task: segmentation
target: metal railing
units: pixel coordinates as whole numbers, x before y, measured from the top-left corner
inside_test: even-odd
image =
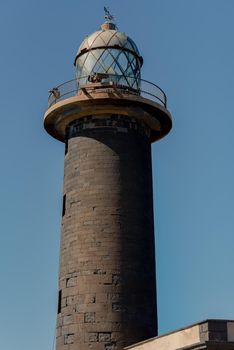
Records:
[[[164,107],[167,107],[167,99],[166,95],[162,89],[158,86],[146,80],[140,79],[133,77],[129,77],[121,75],[99,74],[93,76],[89,76],[70,80],[57,86],[49,91],[49,96],[48,103],[49,107],[60,101],[76,95],[82,91],[92,92],[92,90],[96,92],[102,89],[118,89],[121,93],[126,94],[133,94],[147,98],[154,101],[158,103]]]

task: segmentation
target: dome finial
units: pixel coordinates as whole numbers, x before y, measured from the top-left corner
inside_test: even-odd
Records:
[[[107,7],[104,6],[105,15],[104,17],[106,21],[111,22],[115,21],[115,17],[111,14]]]
[[[114,30],[118,28],[117,27],[115,23],[114,24],[115,18],[110,12],[108,8],[104,6],[104,10],[105,14],[104,19],[105,17],[105,23],[101,26],[102,30],[106,30],[110,29]]]

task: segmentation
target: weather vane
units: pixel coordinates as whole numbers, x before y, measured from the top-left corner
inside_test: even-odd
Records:
[[[105,20],[110,21],[111,21],[111,22],[115,20],[115,17],[109,12],[111,11],[107,10],[109,9],[104,6],[105,16],[104,15]]]

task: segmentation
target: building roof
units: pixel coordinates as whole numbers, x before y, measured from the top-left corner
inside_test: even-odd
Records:
[[[185,350],[199,350],[203,349],[214,350],[220,349],[221,350],[225,349],[234,350],[234,320],[225,320],[211,319],[209,320],[205,320],[169,333],[158,336],[130,346],[124,349],[127,350],[176,350],[182,349]]]

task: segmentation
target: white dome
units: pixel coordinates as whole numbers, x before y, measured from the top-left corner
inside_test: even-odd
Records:
[[[76,58],[82,53],[88,50],[106,47],[106,48],[111,47],[118,47],[124,49],[130,50],[134,53],[142,60],[138,49],[134,41],[124,33],[118,31],[113,23],[104,23],[101,28],[101,30],[97,31],[86,37],[80,46],[77,53]]]
[[[133,40],[128,37],[125,33],[120,32],[116,30],[101,30],[96,32],[95,32],[86,38],[82,43],[78,50],[77,54],[80,54],[81,51],[85,49],[87,50],[105,46],[106,47],[115,46],[117,45],[123,48],[126,48],[134,52],[139,56],[139,52],[137,47]]]

